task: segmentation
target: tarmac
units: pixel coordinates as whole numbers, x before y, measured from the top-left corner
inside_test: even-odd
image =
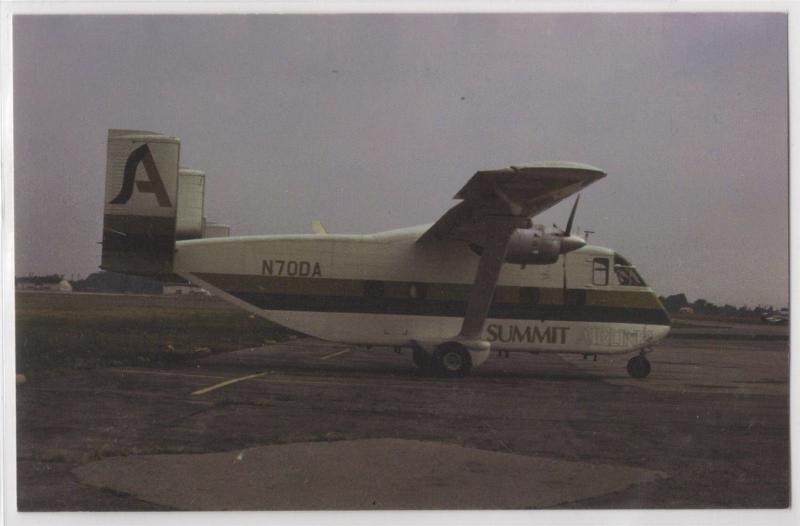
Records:
[[[117,457],[88,464],[74,470],[81,482],[133,494],[145,500],[184,510],[271,510],[432,509],[541,508],[623,489],[633,485],[650,482],[666,475],[644,469],[566,461],[489,451],[442,443],[397,439],[368,439],[327,442],[307,442],[249,448],[238,451],[197,455],[149,455],[134,457]]]
[[[589,358],[579,356],[512,353],[509,358],[494,356],[465,380],[430,378],[414,371],[409,354],[383,349],[365,350],[305,339],[190,360],[167,368],[116,367],[67,371],[18,384],[18,507],[23,510],[205,510],[655,508],[781,508],[789,505],[789,350],[785,327],[783,339],[682,337],[666,339],[649,356],[654,370],[646,380],[632,379],[624,372],[628,356]]]

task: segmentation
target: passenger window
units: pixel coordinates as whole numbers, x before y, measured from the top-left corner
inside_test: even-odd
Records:
[[[367,297],[375,299],[382,298],[384,295],[384,286],[383,282],[379,281],[366,281],[364,285],[364,292]]]
[[[412,283],[409,288],[409,296],[414,299],[425,299],[427,295],[427,284],[423,283]]]
[[[593,285],[605,286],[608,285],[609,279],[609,258],[594,258],[593,263],[592,281]]]
[[[565,302],[567,306],[584,306],[586,303],[586,290],[582,289],[566,289]]]
[[[523,287],[519,289],[519,295],[520,303],[524,305],[538,305],[540,300],[540,289],[531,287]]]

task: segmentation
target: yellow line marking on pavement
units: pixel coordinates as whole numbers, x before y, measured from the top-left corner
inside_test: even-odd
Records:
[[[160,376],[175,377],[198,378],[221,379],[227,377],[223,375],[214,375],[190,373],[171,372],[163,371],[157,371],[142,369],[133,369],[111,368],[107,370],[113,373],[134,374],[139,374]]]
[[[352,351],[352,349],[346,349],[341,351],[340,351],[329,354],[320,358],[320,360],[326,360],[343,354]]]
[[[267,372],[260,373],[237,378],[232,379],[192,392],[192,395],[201,395],[226,386],[238,382],[263,376],[267,374]]]

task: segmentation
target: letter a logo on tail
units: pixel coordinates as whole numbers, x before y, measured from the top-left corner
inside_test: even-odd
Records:
[[[154,194],[160,207],[171,207],[172,205],[163,183],[159,172],[148,145],[144,144],[131,153],[126,162],[124,170],[123,183],[120,192],[109,204],[124,204],[128,202],[133,192],[134,182],[138,191],[144,193],[150,193]],[[136,171],[140,163],[143,164],[149,181],[135,181]]]

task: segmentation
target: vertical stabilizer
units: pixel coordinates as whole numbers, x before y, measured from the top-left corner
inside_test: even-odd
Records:
[[[104,219],[101,269],[117,272],[149,276],[168,275],[172,270],[175,241],[178,192],[178,173],[180,146],[180,139],[151,132],[127,130],[108,130]]]

